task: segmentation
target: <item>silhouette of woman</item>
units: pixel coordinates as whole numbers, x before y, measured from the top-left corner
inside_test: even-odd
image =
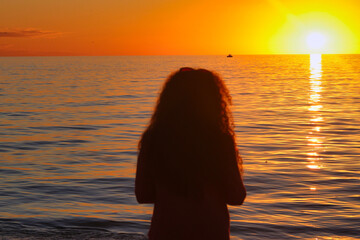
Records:
[[[155,203],[150,230],[148,234],[149,240],[196,240],[221,240],[229,239],[230,235],[229,230],[230,224],[227,204],[234,205],[241,205],[245,199],[246,193],[242,178],[242,160],[238,153],[233,126],[232,116],[229,107],[231,100],[229,93],[222,79],[214,73],[204,69],[194,69],[186,67],[174,72],[165,82],[149,125],[143,134],[139,143],[139,151],[135,184],[135,192],[138,203]]]

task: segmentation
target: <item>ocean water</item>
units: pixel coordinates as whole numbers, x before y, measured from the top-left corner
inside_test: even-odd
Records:
[[[4,239],[143,239],[149,227],[153,205],[138,205],[134,195],[134,180],[137,152],[137,142],[151,115],[157,95],[165,78],[172,72],[183,66],[200,67],[216,71],[224,78],[233,98],[233,109],[238,145],[244,161],[245,179],[248,195],[244,205],[230,207],[232,239],[360,239],[360,55],[246,55],[230,58],[223,56],[130,56],[106,57],[0,57],[0,236]]]

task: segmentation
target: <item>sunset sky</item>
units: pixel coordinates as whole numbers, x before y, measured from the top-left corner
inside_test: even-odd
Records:
[[[315,53],[360,53],[360,0],[231,0],[75,0],[0,0],[0,56],[65,55],[196,55],[219,54],[278,54]]]

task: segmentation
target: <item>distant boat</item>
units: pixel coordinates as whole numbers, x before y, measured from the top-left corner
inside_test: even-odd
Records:
[[[230,54],[226,56],[229,58],[234,57]]]

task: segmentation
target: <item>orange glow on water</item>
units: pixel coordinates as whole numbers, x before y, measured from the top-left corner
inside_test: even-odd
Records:
[[[324,106],[320,105],[313,105],[309,107],[309,111],[318,111]]]
[[[318,153],[316,152],[310,152],[306,154],[309,156],[318,156]]]
[[[318,116],[314,117],[310,120],[313,122],[319,122],[323,121],[323,118],[321,116]]]
[[[321,127],[319,126],[324,120],[320,112],[322,110],[323,106],[320,104],[322,96],[321,95],[322,89],[321,84],[322,86],[322,56],[319,54],[310,54],[310,75],[309,79],[310,83],[309,96],[309,105],[308,109],[311,114],[310,122],[313,126],[311,131],[309,131],[307,137],[310,150],[307,154],[308,158],[307,157],[308,163],[306,167],[310,169],[319,169],[323,167],[319,165],[321,160],[320,153],[323,149],[322,145],[325,139],[317,134],[320,134]],[[311,190],[316,190],[316,187],[312,187]]]
[[[309,138],[308,141],[312,143],[321,143],[321,140],[318,138],[314,138],[316,137],[312,138]]]
[[[245,178],[250,187],[260,189],[252,192],[243,208],[233,207],[232,220],[236,227],[243,222],[278,225],[283,224],[315,226],[313,234],[321,239],[317,232],[323,225],[323,221],[313,222],[314,218],[323,217],[335,222],[339,218],[351,219],[355,211],[343,207],[352,204],[346,199],[356,199],[356,191],[340,191],[352,187],[355,180],[354,171],[358,164],[346,155],[356,155],[356,122],[345,121],[346,125],[331,125],[333,121],[344,116],[355,119],[356,112],[345,112],[353,106],[345,101],[356,98],[346,92],[344,85],[354,92],[358,90],[356,79],[343,80],[350,76],[341,71],[336,80],[327,78],[329,69],[339,67],[343,69],[343,65],[328,65],[329,56],[311,56],[310,67],[307,56],[280,56],[284,61],[277,61],[277,56],[265,56],[257,68],[234,61],[252,62],[255,56],[227,59],[214,56],[209,63],[220,61],[216,67],[228,73],[230,90],[233,95],[236,123],[240,130],[237,134],[245,164]],[[42,82],[34,78],[27,88],[28,97],[22,91],[24,80],[15,85],[12,75],[8,89],[11,94],[4,102],[9,104],[2,109],[6,112],[21,111],[21,102],[29,102],[27,110],[31,117],[8,117],[5,123],[9,126],[3,144],[13,148],[3,154],[6,160],[5,170],[16,170],[27,174],[8,174],[5,179],[15,187],[17,182],[35,182],[33,190],[25,189],[21,194],[39,197],[37,203],[25,202],[25,206],[15,205],[24,212],[4,213],[5,218],[58,217],[89,217],[129,221],[132,227],[134,221],[148,223],[150,218],[136,217],[132,214],[150,215],[153,209],[149,206],[137,206],[132,191],[136,154],[136,142],[145,122],[146,113],[154,99],[149,97],[131,98],[138,95],[148,97],[159,80],[153,76],[147,80],[144,76],[149,76],[149,70],[140,65],[133,73],[144,72],[129,80],[125,74],[106,80],[109,72],[116,76],[119,65],[126,65],[126,61],[132,61],[132,57],[124,59],[122,63],[111,57],[114,68],[102,70],[109,63],[101,61],[97,67],[97,71],[78,79],[75,90],[70,90],[67,86],[78,73],[74,71],[66,78],[52,78],[47,75],[64,62],[63,58],[56,58],[58,62],[47,66],[50,71],[33,70],[30,75],[43,77]],[[278,64],[276,68],[294,69],[299,66],[303,67],[300,74],[293,73],[296,84],[291,84],[273,75],[262,79],[270,70],[261,66]],[[77,182],[89,188],[73,200],[73,191],[66,193],[61,190],[66,186],[76,191]],[[44,206],[41,196],[53,196],[47,190],[57,192],[59,201],[50,201]],[[80,127],[92,126],[94,130],[82,130],[70,128],[59,130],[59,126],[75,126]],[[99,58],[74,58],[90,66]],[[149,64],[155,73],[171,67],[165,64],[154,67]],[[85,200],[86,195],[91,195],[99,189],[101,194],[94,194],[96,199]],[[289,72],[273,72],[287,79]],[[51,58],[26,58],[34,61],[51,60]],[[87,140],[79,145],[66,140]],[[33,150],[20,150],[14,148],[32,146]],[[127,89],[123,88],[131,79],[135,81]],[[299,59],[290,67],[286,64],[293,59]],[[239,66],[250,71],[239,73]],[[106,191],[109,198],[107,203],[103,202]],[[102,184],[103,180],[112,181],[110,185]],[[152,57],[148,59],[158,65],[156,59]],[[340,126],[345,134],[338,135]],[[109,99],[121,99],[106,104]],[[67,103],[71,101],[76,102],[73,107]],[[65,66],[70,67],[79,65],[72,63]],[[242,215],[243,211],[255,213]],[[95,79],[98,72],[102,79]],[[43,107],[36,110],[36,103]],[[67,71],[59,71],[59,77]],[[44,88],[43,82],[51,83]],[[118,98],[128,93],[128,97]],[[353,209],[359,208],[355,202]],[[144,57],[135,57],[141,61]],[[333,104],[336,98],[339,104]],[[41,211],[45,215],[36,215]],[[283,212],[285,206],[288,213]],[[298,214],[299,208],[303,214]],[[23,79],[22,73],[18,78]]]
[[[320,166],[318,165],[308,165],[306,166],[310,169],[320,169]]]

